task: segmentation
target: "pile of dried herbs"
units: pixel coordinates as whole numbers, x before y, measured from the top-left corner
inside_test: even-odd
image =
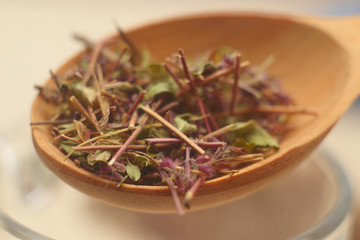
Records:
[[[62,151],[79,166],[104,178],[117,182],[119,187],[124,183],[150,185],[168,185],[179,213],[184,213],[178,196],[184,196],[185,207],[189,207],[190,202],[197,190],[206,180],[233,173],[242,168],[262,160],[279,147],[278,141],[286,129],[285,122],[289,113],[303,111],[293,105],[292,100],[282,91],[279,81],[264,71],[271,61],[270,58],[259,66],[252,66],[234,50],[225,48],[210,50],[199,57],[194,59],[185,58],[183,51],[168,57],[162,64],[150,60],[150,54],[145,50],[141,55],[120,30],[121,40],[112,39],[101,42],[95,45],[82,37],[77,38],[86,43],[88,49],[76,66],[64,76],[51,74],[56,86],[37,86],[46,101],[57,103],[58,108],[56,116],[49,122],[32,124],[53,124],[52,130],[55,142]],[[117,45],[117,49],[110,49],[107,44]]]

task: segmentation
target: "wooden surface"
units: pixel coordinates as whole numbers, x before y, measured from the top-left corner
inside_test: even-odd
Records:
[[[264,161],[247,168],[234,175],[221,177],[207,182],[200,190],[192,203],[192,210],[213,206],[233,200],[265,186],[298,164],[318,145],[338,119],[358,95],[360,88],[360,73],[356,65],[360,60],[360,48],[355,45],[359,38],[354,29],[360,26],[360,21],[356,19],[330,20],[293,18],[269,15],[264,16],[229,14],[225,15],[208,15],[183,18],[152,24],[128,32],[128,36],[139,46],[145,46],[160,60],[181,48],[190,56],[208,49],[225,45],[239,49],[254,64],[259,63],[272,53],[276,58],[276,62],[268,71],[282,79],[286,90],[295,100],[298,105],[317,109],[320,115],[316,118],[305,116],[293,117],[292,122],[301,126],[286,136],[281,145],[280,151]],[[108,182],[75,166],[71,161],[63,161],[64,156],[52,143],[49,129],[44,126],[34,126],[32,129],[34,144],[45,165],[66,182],[85,193],[119,207],[141,211],[160,212],[175,212],[173,201],[167,187],[139,186],[125,184],[119,189],[112,184],[105,188]],[[54,107],[47,104],[38,96],[33,103],[31,122],[49,120]],[[63,72],[75,63],[73,58],[63,66],[57,73]]]

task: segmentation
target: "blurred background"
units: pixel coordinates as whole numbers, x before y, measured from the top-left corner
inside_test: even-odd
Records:
[[[165,1],[167,0],[142,1],[104,0],[100,1],[90,0],[64,0],[60,1],[44,0],[21,1],[17,0],[0,0],[0,146],[0,150],[6,153],[8,159],[15,159],[23,165],[29,164],[23,160],[34,159],[36,163],[31,163],[27,168],[37,168],[37,158],[32,145],[29,125],[31,104],[37,92],[33,89],[35,84],[41,84],[49,77],[49,69],[56,70],[62,63],[82,48],[82,45],[72,39],[72,34],[76,32],[83,34],[94,40],[98,40],[114,32],[113,21],[118,22],[124,30],[149,22],[171,17],[187,14],[220,11],[236,11],[269,12],[297,15],[310,15],[326,17],[341,17],[360,14],[360,0],[254,0],[250,1],[242,0],[197,0]],[[360,160],[357,152],[360,140],[360,128],[358,124],[360,117],[360,104],[359,99],[340,121],[323,143],[338,158],[348,174],[352,184],[356,190],[360,190]],[[35,186],[37,181],[42,182],[48,177],[43,172],[39,173],[39,178],[34,180],[24,171],[13,181],[19,181],[23,188],[31,180]],[[15,191],[12,187],[0,183],[3,188],[0,195],[0,208],[9,207],[4,190]],[[28,203],[35,209],[40,208],[42,203],[32,202]],[[9,160],[7,164],[15,171],[16,166]],[[356,202],[360,201],[356,192]],[[357,231],[359,231],[360,225],[358,220]]]

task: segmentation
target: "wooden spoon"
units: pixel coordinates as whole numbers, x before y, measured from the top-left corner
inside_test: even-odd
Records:
[[[292,168],[296,166],[312,152],[359,94],[360,88],[360,17],[351,17],[335,19],[255,14],[214,14],[191,16],[163,21],[137,28],[126,33],[138,47],[146,46],[157,59],[162,60],[180,48],[184,49],[187,56],[201,53],[206,50],[222,46],[228,46],[238,49],[254,64],[261,63],[268,55],[274,55],[277,59],[270,69],[270,73],[281,78],[285,89],[295,100],[298,105],[317,109],[319,115],[315,118],[303,116],[295,116],[291,119],[292,123],[300,127],[286,135],[281,144],[278,152],[265,160],[244,169],[238,173],[217,178],[207,182],[201,187],[191,204],[192,210],[214,206],[228,202],[260,189]],[[108,185],[108,181],[78,167],[70,160],[63,161],[64,155],[53,143],[50,126],[33,126],[32,131],[35,148],[46,166],[67,183],[86,194],[118,207],[145,212],[168,213],[176,211],[168,186],[144,186],[124,184],[118,189],[115,183]],[[31,122],[39,122],[49,120],[54,112],[54,106],[45,102],[39,95],[32,105]],[[79,58],[81,53],[65,63],[56,73],[64,74]]]

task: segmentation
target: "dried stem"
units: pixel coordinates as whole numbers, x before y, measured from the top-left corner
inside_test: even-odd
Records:
[[[210,138],[223,135],[224,134],[234,129],[235,124],[230,124],[228,125],[227,125],[217,130],[206,135],[202,137],[202,140],[206,141]]]
[[[95,129],[98,129],[99,127],[95,121],[94,123],[94,121],[90,115],[82,105],[78,99],[74,96],[72,96],[71,95],[70,100],[72,103],[85,118],[93,125]]]
[[[128,101],[128,99],[124,98],[108,92],[104,90],[101,92],[101,94],[114,99],[118,100],[122,102],[124,102]]]
[[[210,75],[206,77],[201,81],[197,83],[197,86],[205,86],[212,82],[213,81],[223,76],[229,75],[230,74],[234,72],[234,68],[237,66],[231,66],[231,67],[219,70]],[[245,62],[241,62],[239,67],[242,69],[247,67],[251,64],[250,63],[249,61],[243,61]]]
[[[234,73],[234,81],[232,91],[232,96],[229,111],[230,115],[233,115],[235,105],[236,101],[236,97],[239,90],[238,85],[239,75],[240,67],[241,57],[238,53],[236,56],[235,62]]]
[[[115,154],[112,158],[108,163],[110,166],[114,164],[114,163],[122,154],[132,142],[141,132],[144,128],[144,126],[147,122],[149,118],[150,117],[146,116],[145,117],[140,124],[130,136],[121,147]],[[159,100],[156,104],[155,109],[157,109],[161,103],[163,101]],[[150,108],[148,109],[152,111]]]
[[[138,105],[141,101],[146,93],[146,90],[143,90],[139,95],[134,103],[130,109],[127,114],[130,116],[136,109]]]
[[[171,138],[151,138],[149,139],[145,139],[145,141],[151,144],[162,143],[180,143],[185,141],[183,139]],[[200,146],[212,148],[221,147],[225,145],[225,142],[205,142],[197,140],[190,140],[192,141],[196,144]]]
[[[184,204],[187,209],[190,209],[190,203],[193,198],[200,187],[205,181],[206,177],[204,176],[199,176],[197,180],[195,182],[193,186],[187,191],[185,195]]]
[[[167,111],[173,108],[174,107],[178,106],[179,104],[179,102],[175,101],[173,102],[172,102],[164,106],[156,112],[160,114]]]
[[[195,96],[197,102],[199,106],[199,108],[204,118],[205,123],[208,133],[212,132],[211,131],[211,128],[209,123],[207,114],[205,109],[204,104],[199,95],[197,91],[196,86],[194,82],[190,73],[189,72],[188,68],[184,55],[183,51],[180,49],[179,51],[180,57],[183,67],[185,77],[189,80],[190,86],[190,88]]]
[[[186,85],[181,84],[180,80],[178,78],[171,70],[167,65],[167,64],[164,63],[163,65],[165,69],[173,79],[176,83],[178,85],[179,89],[181,89],[185,91],[189,90],[188,89]]]
[[[139,105],[139,109],[140,108],[148,114],[160,122],[171,131],[176,135],[182,139],[187,143],[195,150],[200,154],[202,155],[206,152],[202,149],[191,140],[185,135],[180,131],[172,125],[158,114],[152,110],[148,107],[146,107]]]
[[[112,158],[108,163],[109,166],[113,165],[114,163],[122,154],[128,147],[136,137],[140,134],[144,127],[144,125],[140,125],[140,126],[135,129],[135,130],[125,142],[115,154]]]
[[[141,55],[140,53],[132,42],[127,36],[124,31],[120,28],[120,26],[115,23],[116,28],[121,38],[127,43],[131,50],[131,62],[135,65],[139,65],[141,62]]]
[[[115,52],[108,48],[104,47],[102,50],[101,54],[108,60],[112,62],[116,62],[117,58],[118,60],[118,56]],[[75,39],[81,42],[88,48],[91,50],[94,50],[95,44],[87,38],[86,37],[75,33],[73,36],[74,38]]]
[[[111,38],[110,38],[96,44],[93,51],[91,56],[91,60],[89,64],[89,66],[85,74],[83,79],[83,83],[86,84],[90,78],[91,75],[94,71],[97,64],[98,59],[104,47],[108,44],[115,41],[117,39]]]
[[[159,171],[162,178],[163,179],[164,179],[169,187],[171,193],[173,197],[176,208],[179,214],[182,215],[184,214],[184,210],[183,209],[177,192],[175,188],[173,183],[167,174],[164,170],[161,170]]]

